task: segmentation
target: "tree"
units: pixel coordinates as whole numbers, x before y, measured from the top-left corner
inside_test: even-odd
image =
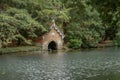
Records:
[[[9,38],[11,38],[10,40],[10,41],[14,40],[17,41],[18,45],[22,44],[20,43],[22,42],[26,42],[24,43],[30,44],[30,41],[29,43],[28,39],[32,39],[38,36],[40,36],[46,32],[50,27],[46,27],[51,25],[48,24],[51,22],[52,18],[54,18],[59,21],[58,22],[66,21],[70,18],[67,16],[67,12],[68,10],[62,7],[62,3],[60,1],[56,0],[48,0],[47,2],[42,0],[33,0],[35,1],[27,0],[10,0],[6,1],[2,0],[0,4],[2,4],[2,7],[6,5],[8,6],[3,8],[1,13],[2,13],[1,17],[4,17],[6,18],[1,21],[1,26],[0,27],[4,28],[4,26],[8,28],[7,29],[16,30],[14,32],[14,34],[9,31],[7,33],[1,33],[1,35],[3,34]],[[3,23],[7,24],[10,23],[9,27],[6,26],[8,25],[2,25]],[[13,36],[11,37],[7,36],[9,35],[6,35],[10,33],[11,34],[10,36]],[[2,29],[1,28],[1,32],[3,30],[3,32],[6,30]],[[8,44],[6,41],[6,45]],[[4,37],[5,39],[7,38],[5,37]],[[1,41],[4,42],[4,40]],[[45,29],[48,28],[47,30]],[[13,37],[14,36],[14,38],[12,38]]]
[[[24,42],[28,44],[29,43],[30,45],[30,42],[26,39],[31,39],[41,35],[46,32],[46,29],[39,23],[33,19],[31,17],[27,12],[27,11],[23,9],[9,8],[8,10],[0,15],[1,20],[0,23],[1,36],[2,34],[1,39],[3,43],[6,43],[6,46],[10,41],[14,40],[18,42],[18,46],[19,45],[22,43],[20,42]],[[39,33],[35,31],[39,30],[39,32],[42,32],[38,34]]]
[[[66,7],[71,8],[73,9],[70,12],[71,19],[68,28],[67,26],[67,31],[68,29],[66,36],[67,34],[67,40],[68,42],[72,40],[70,39],[75,39],[82,40],[82,47],[91,47],[95,46],[98,42],[100,42],[102,38],[101,37],[104,33],[104,27],[102,25],[102,20],[101,20],[99,12],[94,8],[92,6],[87,0],[82,1],[78,0],[80,1],[76,1],[70,0],[68,1],[69,0],[65,1],[66,5]],[[71,44],[73,44],[72,42]]]
[[[120,1],[118,0],[112,1],[114,0],[106,0],[108,1],[102,0],[91,0],[91,4],[95,7],[97,7],[95,8],[99,11],[101,19],[102,19],[103,27],[104,25],[105,31],[104,40],[111,39],[109,40],[113,40],[116,36],[117,30],[118,27],[117,26],[118,19],[117,21],[118,17],[116,20],[113,20],[114,16],[115,15],[117,10],[120,5]]]

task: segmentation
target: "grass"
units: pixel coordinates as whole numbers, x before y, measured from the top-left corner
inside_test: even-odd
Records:
[[[4,54],[13,53],[19,52],[23,52],[36,51],[41,50],[41,47],[37,46],[20,46],[22,47],[18,47],[6,48],[0,48],[0,55]]]

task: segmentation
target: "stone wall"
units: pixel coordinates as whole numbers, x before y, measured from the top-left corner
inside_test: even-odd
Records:
[[[37,39],[37,44],[41,43],[39,44],[41,44],[43,49],[46,50],[48,50],[48,46],[50,42],[54,41],[56,43],[57,47],[57,49],[62,49],[63,47],[63,41],[62,36],[58,33],[54,27],[52,27],[50,32],[43,35],[42,37]]]

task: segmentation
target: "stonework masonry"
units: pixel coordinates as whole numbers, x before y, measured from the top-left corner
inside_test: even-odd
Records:
[[[49,28],[51,28],[50,32],[49,32],[45,34],[41,37],[36,40],[37,45],[38,44],[41,44],[43,49],[44,50],[48,50],[48,46],[51,42],[55,42],[57,50],[58,49],[62,49],[63,47],[64,40],[63,42],[64,35],[57,27],[54,22],[53,25]]]

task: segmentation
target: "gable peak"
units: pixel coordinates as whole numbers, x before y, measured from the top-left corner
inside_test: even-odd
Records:
[[[55,27],[56,23],[55,25],[55,20],[53,18],[52,23],[52,27]]]

